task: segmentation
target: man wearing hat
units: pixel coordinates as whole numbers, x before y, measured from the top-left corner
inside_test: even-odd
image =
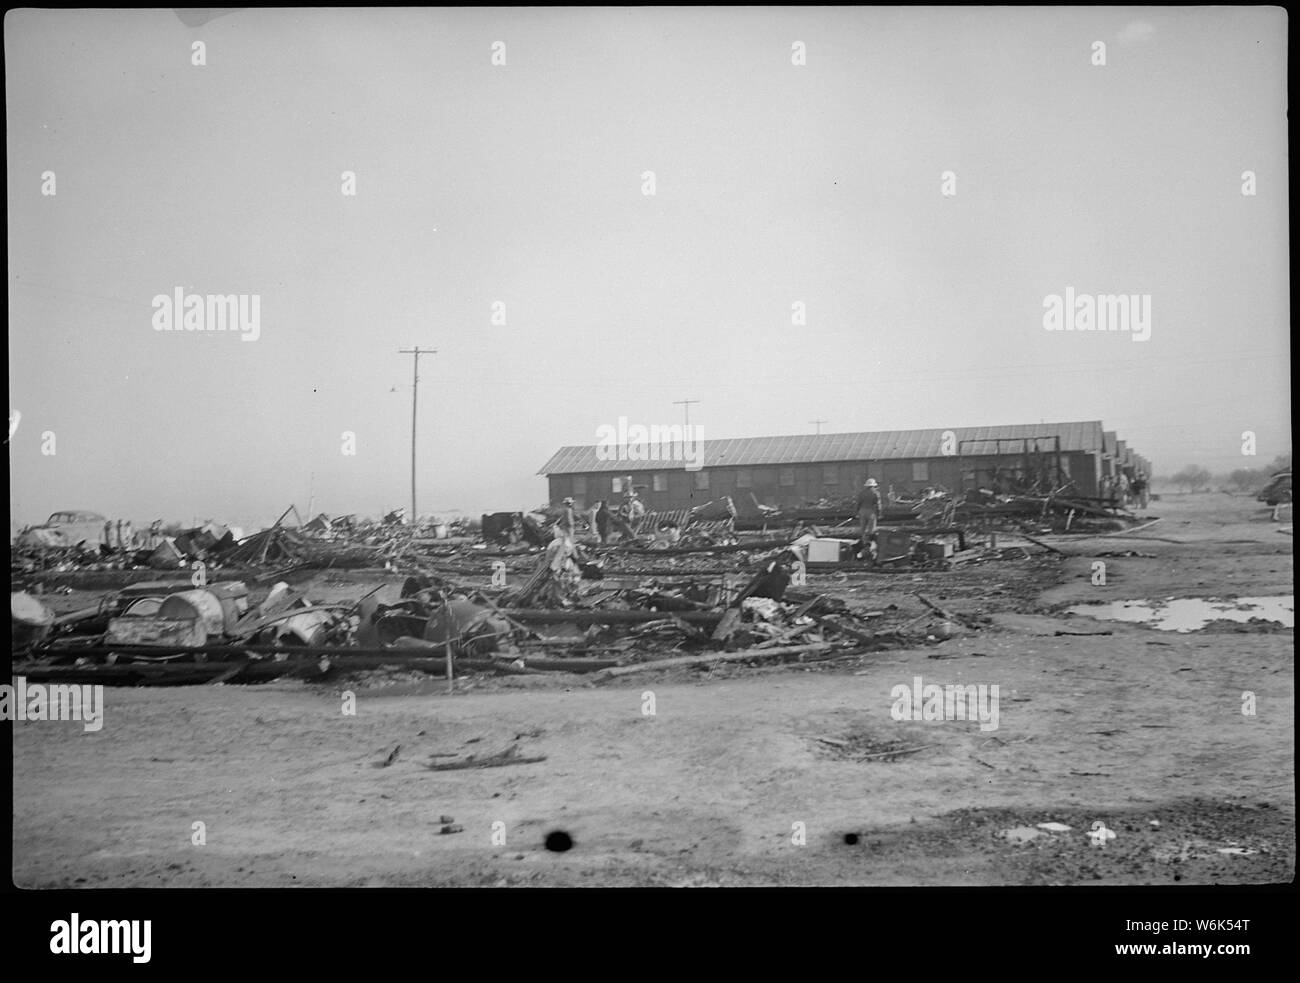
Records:
[[[554,527],[554,537],[572,543],[576,530],[575,501],[572,497],[566,497],[563,501],[560,516]]]
[[[576,558],[575,536],[576,528],[575,502],[572,497],[566,497],[563,501],[559,517],[553,528],[553,539],[546,549],[547,562],[560,592],[559,596],[571,593],[577,584],[579,573]]]
[[[862,548],[864,559],[868,554],[871,548],[871,537],[875,534],[881,507],[881,502],[877,487],[877,481],[873,478],[867,478],[863,487],[859,492],[857,498],[857,505],[861,526]]]
[[[632,486],[632,480],[629,475],[626,482],[624,498],[617,511],[613,516],[615,527],[620,533],[622,542],[634,542],[636,538],[636,529],[640,521],[646,513],[646,509],[638,494]]]

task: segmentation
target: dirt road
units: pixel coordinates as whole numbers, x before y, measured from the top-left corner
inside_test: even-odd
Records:
[[[897,602],[901,618],[921,611],[912,593],[920,588],[957,612],[991,615],[994,624],[941,643],[821,665],[652,672],[597,685],[588,677],[513,677],[462,686],[449,697],[442,682],[355,690],[355,715],[345,714],[345,686],[281,682],[267,685],[108,690],[104,727],[90,734],[77,722],[15,722],[14,878],[19,886],[886,885],[1277,883],[1295,876],[1293,629],[1219,624],[1185,635],[1061,614],[1072,603],[1114,598],[1290,594],[1294,586],[1291,541],[1255,502],[1216,494],[1152,502],[1162,522],[1131,539],[1072,540],[1067,559],[1000,561],[922,580],[809,578],[812,585],[875,607]],[[973,720],[895,720],[896,689],[919,678],[925,683],[997,686],[997,729]],[[544,761],[445,772],[426,766],[511,750]],[[559,830],[573,841],[565,852],[546,849],[546,836]],[[1107,585],[1092,585],[1092,563],[1105,553]],[[1112,634],[1056,635],[1064,627]],[[1095,823],[1114,834],[1095,846]]]

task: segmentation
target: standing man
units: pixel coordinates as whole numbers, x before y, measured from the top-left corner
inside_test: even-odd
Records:
[[[1139,470],[1136,474],[1131,486],[1132,492],[1136,498],[1141,509],[1145,510],[1148,506],[1148,484],[1145,472]]]
[[[614,509],[606,508],[605,512],[608,518],[607,534],[610,526],[619,533],[620,538],[619,542],[636,542],[636,527],[639,521],[645,514],[645,506],[640,500],[632,485],[632,479],[629,475],[625,480],[623,501]]]
[[[637,492],[629,485],[625,503],[627,511],[627,517],[629,524],[635,528],[638,521],[645,515],[646,509]]]
[[[555,539],[564,541],[571,545],[576,531],[575,500],[571,497],[566,497],[563,501],[560,516],[555,525],[553,533]]]
[[[873,478],[868,478],[857,496],[857,505],[861,527],[862,551],[865,558],[871,547],[871,538],[876,533],[878,519],[881,509],[881,502],[877,487],[877,481]]]
[[[553,540],[546,548],[547,562],[553,576],[563,585],[567,584],[567,589],[571,589],[576,582],[577,567],[573,558],[575,553],[574,534],[576,530],[576,520],[573,497],[566,497],[563,501],[560,515],[553,527]]]
[[[594,527],[600,543],[605,545],[613,518],[604,500],[598,502],[594,517]]]

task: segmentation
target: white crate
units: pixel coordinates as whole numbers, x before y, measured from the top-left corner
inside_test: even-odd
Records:
[[[840,562],[847,547],[854,541],[828,538],[811,539],[807,547],[807,558],[809,563],[833,563]]]

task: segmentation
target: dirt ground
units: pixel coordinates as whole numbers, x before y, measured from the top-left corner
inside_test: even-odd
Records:
[[[79,723],[22,722],[14,726],[14,880],[21,887],[271,886],[1240,884],[1290,882],[1295,873],[1295,802],[1293,629],[1220,623],[1186,635],[1062,614],[1073,603],[1112,599],[1292,594],[1292,539],[1251,499],[1204,494],[1153,501],[1149,513],[1163,520],[1133,537],[1052,541],[1076,556],[1005,560],[913,576],[812,575],[809,585],[904,620],[921,613],[917,591],[959,613],[989,615],[993,623],[946,641],[815,665],[650,671],[600,684],[571,674],[464,680],[450,696],[443,681],[302,683],[107,690],[104,727],[87,733]],[[996,732],[966,720],[895,721],[891,691],[918,676],[927,684],[997,684],[1001,700]],[[544,762],[435,772],[426,765],[511,749]],[[356,597],[365,587],[332,575],[311,594]],[[1087,833],[1100,821],[1115,835],[1098,848]],[[567,833],[571,849],[547,849],[548,833]],[[1107,586],[1090,582],[1096,559],[1106,562]],[[356,692],[356,715],[342,713],[346,689]],[[1069,831],[1040,831],[1043,822],[1067,824]],[[1255,714],[1242,713],[1246,693],[1254,694]]]

